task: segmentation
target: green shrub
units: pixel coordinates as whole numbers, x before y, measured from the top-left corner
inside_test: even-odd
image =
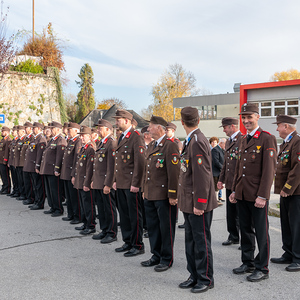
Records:
[[[34,73],[35,74],[40,73],[44,73],[43,67],[38,64],[36,64],[30,59],[20,63],[18,65],[13,67],[12,65],[11,70],[14,71],[30,73]]]

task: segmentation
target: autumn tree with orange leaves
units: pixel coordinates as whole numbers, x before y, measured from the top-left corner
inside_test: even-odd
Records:
[[[23,46],[22,50],[18,52],[18,55],[28,55],[33,56],[42,57],[40,64],[45,70],[49,67],[57,67],[60,71],[65,70],[65,65],[63,61],[63,50],[62,40],[58,38],[53,30],[51,22],[44,30],[42,34],[37,34],[33,40],[30,32],[20,32],[20,35],[25,35],[26,41]]]
[[[271,81],[282,81],[291,80],[300,79],[300,72],[298,70],[294,69],[290,69],[290,70],[279,72],[275,72],[273,76],[271,77]]]

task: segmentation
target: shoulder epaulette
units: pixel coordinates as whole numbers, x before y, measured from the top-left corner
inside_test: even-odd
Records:
[[[174,142],[173,138],[168,138],[165,140],[169,140],[173,142]]]
[[[270,135],[272,134],[268,132],[263,130],[263,132],[268,134]]]

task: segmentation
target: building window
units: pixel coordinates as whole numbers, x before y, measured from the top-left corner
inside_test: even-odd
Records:
[[[271,101],[257,102],[253,102],[258,105],[259,109],[260,116],[263,117],[275,117],[280,114],[285,114],[293,116],[299,116],[299,107],[300,101],[297,99],[293,99],[289,100]]]
[[[200,118],[206,120],[217,119],[217,105],[210,105],[206,106],[198,107],[199,114]]]

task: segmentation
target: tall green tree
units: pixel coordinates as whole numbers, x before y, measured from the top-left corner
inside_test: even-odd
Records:
[[[76,82],[80,88],[80,90],[77,96],[77,100],[78,110],[76,116],[76,121],[79,122],[91,111],[95,108],[95,101],[93,83],[94,85],[94,80],[93,76],[94,76],[91,66],[88,64],[84,64],[80,71],[79,75],[80,81],[76,81]]]

